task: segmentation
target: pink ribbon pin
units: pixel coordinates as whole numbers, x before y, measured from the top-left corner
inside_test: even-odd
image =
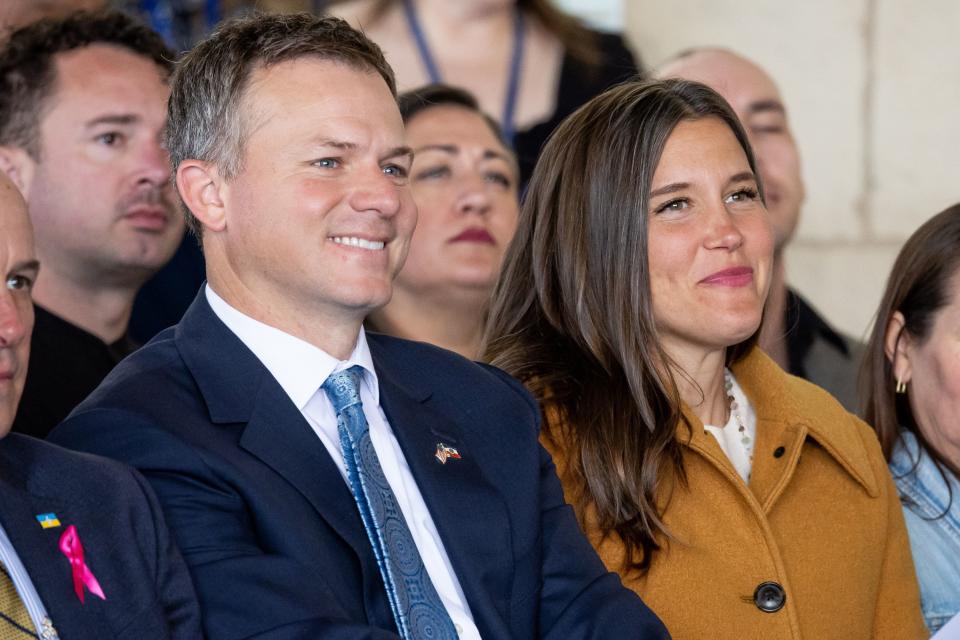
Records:
[[[75,526],[70,524],[65,530],[59,539],[59,548],[70,561],[75,592],[82,604],[86,601],[84,588],[105,601],[105,596],[95,576],[84,561],[84,551]]]

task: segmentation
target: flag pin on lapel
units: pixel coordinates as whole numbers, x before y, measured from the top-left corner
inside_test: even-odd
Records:
[[[51,513],[37,514],[35,517],[43,529],[55,528],[61,526],[61,524],[55,513]]]
[[[435,455],[436,459],[442,464],[446,464],[448,459],[461,459],[461,456],[456,448],[451,447],[443,443],[438,443]]]

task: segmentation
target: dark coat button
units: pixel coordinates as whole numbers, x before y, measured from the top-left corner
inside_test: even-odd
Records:
[[[775,458],[779,458],[783,456],[785,452],[785,447],[781,446],[780,446],[775,449],[775,450],[773,454]]]
[[[757,607],[762,611],[769,613],[773,613],[778,611],[783,608],[786,600],[786,595],[781,585],[775,582],[764,582],[759,585],[755,591],[754,596],[754,601]]]

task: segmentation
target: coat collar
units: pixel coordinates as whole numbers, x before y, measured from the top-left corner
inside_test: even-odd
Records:
[[[353,500],[334,463],[299,410],[255,355],[213,312],[202,288],[176,328],[177,347],[202,395],[213,424],[235,423],[244,425],[238,444],[288,481],[307,499],[337,533],[363,558],[366,538]],[[371,566],[364,566],[364,572],[371,572]]]
[[[190,370],[207,406],[211,421],[215,423],[244,422],[248,420],[254,409],[260,387],[269,374],[253,353],[216,315],[210,307],[205,295],[204,286],[200,291],[175,329],[175,340],[182,358]]]
[[[822,389],[806,381],[787,374],[758,347],[754,347],[744,358],[732,365],[731,370],[756,410],[758,422],[771,421],[784,423],[787,427],[802,428],[853,478],[872,496],[879,495],[879,481],[872,467],[868,450],[861,434],[855,423],[857,419],[846,411],[839,402]]]
[[[511,634],[505,624],[509,607],[508,594],[501,588],[513,579],[514,567],[512,549],[511,524],[507,504],[488,474],[495,465],[485,465],[467,432],[430,401],[430,394],[408,375],[400,375],[384,366],[385,353],[378,341],[371,340],[371,347],[381,386],[382,406],[442,541],[444,548],[483,637],[507,637]],[[443,464],[434,456],[440,443],[456,448],[462,457]]]
[[[215,314],[207,301],[204,285],[175,329],[175,339],[182,357],[193,374],[214,423],[246,422],[255,410],[257,396],[266,379],[273,382],[273,378],[257,357]],[[394,380],[395,387],[418,401],[425,401],[431,394],[431,389],[414,378]],[[375,345],[370,344],[371,351],[375,358]]]

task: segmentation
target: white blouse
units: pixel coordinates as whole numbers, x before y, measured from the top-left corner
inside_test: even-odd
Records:
[[[704,425],[705,431],[713,435],[721,448],[745,483],[749,483],[752,464],[756,430],[756,413],[743,391],[730,371],[726,369],[724,373],[726,391],[728,398],[732,397],[729,419],[724,426]]]

